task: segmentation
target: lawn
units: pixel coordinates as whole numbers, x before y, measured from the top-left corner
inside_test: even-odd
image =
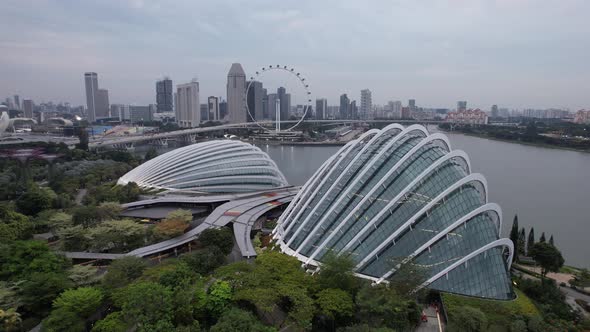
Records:
[[[489,300],[444,293],[442,295],[446,311],[451,321],[454,312],[463,306],[468,306],[476,308],[480,310],[487,316],[490,328],[490,330],[494,330],[493,326],[501,329],[508,328],[514,317],[519,316],[526,316],[530,317],[535,316],[540,316],[540,313],[532,301],[523,293],[519,289],[514,289],[517,296],[516,300],[508,301]]]

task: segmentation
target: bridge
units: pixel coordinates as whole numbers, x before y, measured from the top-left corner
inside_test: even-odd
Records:
[[[137,208],[177,203],[176,204],[225,202],[217,207],[203,222],[187,232],[177,237],[133,250],[125,254],[100,253],[88,252],[64,252],[65,256],[72,259],[87,260],[112,260],[127,256],[146,257],[157,255],[167,252],[173,251],[196,240],[203,231],[210,228],[221,228],[233,222],[234,235],[237,246],[242,256],[247,258],[257,256],[250,238],[250,233],[255,222],[264,214],[291,201],[299,191],[300,187],[286,187],[274,190],[244,195],[197,196],[197,197],[170,196],[126,204],[125,208]]]
[[[191,143],[195,142],[198,134],[244,128],[259,128],[258,124],[265,126],[269,126],[274,127],[275,121],[265,121],[256,123],[251,122],[231,124],[227,124],[216,126],[191,128],[167,132],[131,136],[102,138],[89,142],[89,148],[96,149],[103,147],[108,147],[131,148],[135,143],[146,142],[152,142],[156,144],[165,145],[168,139],[175,138],[180,138],[185,141]],[[325,120],[307,119],[302,123],[323,124],[331,124],[335,125],[340,124],[344,125],[360,123],[381,123],[386,124],[393,123],[416,124],[414,123],[427,124],[440,124],[445,122],[438,120],[423,120],[389,119],[365,120]],[[298,122],[297,120],[291,120],[287,121],[281,121],[281,124],[294,124]]]

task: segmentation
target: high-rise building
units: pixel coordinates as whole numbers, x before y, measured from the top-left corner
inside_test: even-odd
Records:
[[[209,119],[215,121],[219,121],[220,119],[219,104],[219,100],[218,98],[214,96],[210,96],[209,98],[208,96],[208,107]]]
[[[130,107],[129,105],[129,110],[130,122],[133,124],[143,124],[144,122],[148,122],[152,121],[153,107],[147,106],[141,106],[131,105]]]
[[[467,110],[467,101],[458,101],[457,104],[457,111],[463,111]]]
[[[364,120],[372,118],[372,94],[370,90],[368,89],[363,89],[365,90],[361,90],[360,112],[360,118]]]
[[[267,90],[268,89],[264,88],[262,90],[262,107],[263,119],[268,119],[270,118],[269,114],[268,103],[268,95]]]
[[[349,112],[350,108],[350,101],[346,94],[342,94],[340,97],[340,101],[339,114],[340,119],[348,119],[350,116]]]
[[[279,98],[280,102],[280,117],[281,121],[285,121],[289,120],[290,115],[291,103],[291,95],[287,93],[286,94],[286,89],[283,87],[279,87],[277,90],[277,97]]]
[[[255,120],[259,121],[263,119],[263,99],[264,95],[262,86],[263,86],[261,82],[256,81],[252,81],[249,85],[249,89],[247,95],[247,100],[249,112],[248,118],[248,122]],[[254,118],[252,120],[251,116]]]
[[[96,102],[95,109],[95,119],[106,118],[110,117],[109,116],[109,101],[108,90],[104,89],[98,89],[97,92]]]
[[[173,83],[171,79],[166,76],[164,79],[156,82],[156,99],[157,111],[158,113],[165,112],[173,112]]]
[[[499,110],[497,105],[492,105],[491,110],[491,116],[495,118],[499,116]]]
[[[349,112],[348,112],[350,119],[354,119],[355,120],[359,119],[358,108],[356,102],[356,100],[354,100],[350,102],[349,107]]]
[[[14,106],[17,110],[21,110],[21,106],[20,99],[19,95],[15,95],[13,96],[14,98]]]
[[[200,104],[200,118],[201,122],[211,121],[209,120],[211,120],[209,116],[209,109],[208,104]]]
[[[23,105],[24,117],[27,118],[33,118],[33,113],[34,105],[33,100],[28,99],[24,99],[23,101]]]
[[[273,120],[276,120],[277,116],[276,111],[277,113],[277,106],[276,101],[278,100],[278,96],[276,93],[272,93],[267,95],[268,113],[268,117]]]
[[[201,121],[200,116],[199,89],[199,84],[195,79],[192,82],[178,85],[177,88],[176,121],[181,128],[188,128],[197,127]]]
[[[97,73],[91,72],[84,73],[87,107],[87,120],[91,123],[96,121],[96,105],[98,101],[97,99],[98,87]]]
[[[240,63],[233,63],[228,73],[227,88],[227,104],[229,119],[229,123],[246,123],[248,118],[245,104],[245,100],[244,96],[246,91],[246,75]]]
[[[408,105],[410,112],[412,112],[416,111],[416,103],[415,99],[409,99],[408,104]]]
[[[322,120],[327,118],[327,99],[323,98],[319,99],[316,99],[316,101],[315,118],[318,120]]]
[[[228,114],[227,101],[223,101],[220,96],[219,98],[220,102],[219,103],[219,120],[227,120]]]

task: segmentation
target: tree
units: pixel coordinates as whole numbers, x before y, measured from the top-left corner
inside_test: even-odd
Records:
[[[141,330],[147,330],[147,326],[151,325],[155,325],[160,322],[171,323],[173,316],[172,295],[172,291],[165,287],[157,283],[151,282],[138,282],[130,285],[114,294],[114,301],[117,306],[121,308],[124,320],[132,324],[138,324]]]
[[[233,234],[231,230],[225,226],[221,228],[217,229],[210,228],[203,231],[199,236],[198,240],[202,245],[207,247],[212,246],[216,246],[226,255],[232,252],[234,242],[233,241]]]
[[[144,226],[137,223],[132,220],[125,219],[123,220],[105,221],[97,226],[90,229],[87,236],[90,244],[90,248],[94,251],[99,251],[125,252],[138,247],[145,243],[146,234],[146,230]]]
[[[97,276],[98,268],[90,265],[75,265],[70,269],[68,271],[68,278],[73,282],[75,286],[81,286],[93,284],[99,281],[100,277],[101,276]]]
[[[260,323],[250,312],[236,308],[231,308],[221,316],[216,324],[211,327],[210,332],[242,331],[240,332],[266,332],[277,331],[271,327],[267,327]]]
[[[33,226],[28,217],[20,213],[14,211],[6,204],[0,204],[0,243],[7,243],[11,241],[22,239],[29,237]]]
[[[373,327],[386,327],[402,331],[409,330],[419,322],[421,310],[415,301],[406,299],[396,293],[394,289],[382,284],[373,286],[367,285],[360,290],[356,299],[358,318],[363,322],[368,324]]]
[[[52,204],[52,196],[48,190],[43,188],[39,188],[36,184],[33,184],[28,187],[27,191],[20,196],[16,201],[16,206],[19,212],[24,214],[33,216],[42,211],[51,208]]]
[[[554,246],[548,243],[544,242],[538,242],[533,246],[531,255],[534,260],[541,266],[542,270],[541,274],[545,279],[547,272],[558,272],[564,263],[564,259],[560,251]]]
[[[514,247],[514,252],[517,253],[519,252],[518,247],[519,228],[518,221],[518,217],[519,216],[515,215],[513,221],[513,223],[509,237],[510,239],[513,243]],[[516,258],[518,258],[518,255],[516,255]]]
[[[518,238],[518,254],[524,256],[526,253],[526,235],[524,227],[520,229],[520,230]]]
[[[65,227],[58,230],[57,234],[61,240],[61,248],[66,251],[85,251],[90,245],[89,241],[87,237],[88,230],[81,225],[77,225],[75,226]]]
[[[543,231],[539,240],[539,242],[544,243],[546,242],[546,239],[545,234]]]
[[[85,321],[73,312],[63,309],[59,309],[51,312],[49,316],[43,323],[42,332],[77,332],[85,330]]]
[[[157,150],[153,147],[146,152],[146,153],[144,157],[144,161],[147,161],[154,158],[158,156],[158,154]]]
[[[88,149],[89,139],[89,135],[85,127],[81,127],[78,132],[79,144],[76,145],[76,148],[85,151],[89,150]]]
[[[351,295],[345,291],[340,289],[333,289],[328,288],[321,291],[317,294],[316,304],[318,305],[320,312],[333,320],[335,319],[339,321],[351,317],[354,313],[354,304]]]
[[[93,328],[91,332],[124,332],[128,331],[128,326],[123,319],[123,314],[120,312],[113,312],[105,317],[104,319],[97,321]]]
[[[229,304],[232,298],[232,290],[230,284],[227,282],[218,280],[213,283],[209,289],[207,296],[206,303],[206,307],[209,312],[215,317],[219,317],[221,314]]]
[[[51,215],[48,220],[48,225],[49,227],[52,231],[57,233],[59,230],[64,228],[73,226],[73,216],[64,212],[58,212]]]
[[[28,279],[34,273],[61,273],[63,269],[67,267],[70,263],[62,256],[56,254],[50,250],[46,243],[39,241],[14,241],[9,244],[0,248],[0,275],[0,279],[5,280],[17,280]]]
[[[61,310],[66,310],[74,313],[82,318],[87,318],[97,311],[103,300],[103,294],[99,289],[91,287],[81,287],[74,289],[66,290],[55,299],[53,303],[54,309]]]
[[[554,245],[554,240],[553,235],[551,235],[549,240],[549,244]]]
[[[529,232],[527,243],[527,247],[526,254],[529,255],[531,254],[532,248],[535,242],[534,229],[532,226]]]
[[[349,255],[337,255],[331,252],[329,252],[324,258],[318,276],[318,283],[323,289],[334,288],[342,289],[351,295],[354,296],[360,287],[359,279],[355,276],[353,270],[355,263]]]
[[[14,308],[5,310],[0,309],[0,330],[8,332],[17,331],[21,331],[21,326],[22,320],[20,315]]]
[[[190,253],[186,254],[182,256],[182,260],[194,271],[202,275],[208,274],[218,267],[222,265],[225,261],[225,256],[217,246],[212,246],[204,249],[196,250]]]
[[[177,210],[169,213],[167,217],[156,225],[154,229],[154,233],[157,238],[163,240],[175,237],[183,234],[185,230],[189,227],[190,222],[192,219],[192,213],[187,210]]]
[[[111,264],[109,269],[102,281],[104,287],[110,290],[126,286],[134,280],[142,276],[143,272],[147,267],[147,263],[139,257],[128,256],[116,260]]]
[[[449,330],[453,330],[469,332],[474,332],[487,331],[488,320],[485,314],[479,309],[467,306],[464,306],[457,309],[454,313],[449,319],[450,326],[454,327],[454,329],[449,328]]]
[[[22,297],[25,309],[29,311],[34,312],[39,315],[42,315],[48,311],[54,299],[63,291],[71,286],[71,283],[63,273],[49,272],[51,273],[33,273],[23,285],[22,292]]]

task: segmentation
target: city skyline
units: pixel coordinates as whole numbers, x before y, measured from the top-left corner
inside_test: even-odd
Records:
[[[112,103],[143,104],[155,103],[153,91],[154,82],[165,74],[177,82],[185,82],[198,75],[203,95],[223,96],[227,70],[232,62],[240,62],[248,76],[259,67],[270,63],[283,62],[295,65],[308,75],[315,97],[336,100],[343,92],[358,102],[361,89],[367,88],[373,91],[373,104],[385,104],[390,100],[416,99],[418,104],[425,107],[452,107],[459,100],[468,100],[472,106],[487,109],[494,104],[509,108],[541,108],[564,107],[574,110],[589,107],[583,86],[590,70],[585,60],[590,54],[585,38],[590,28],[584,22],[584,13],[590,9],[590,3],[570,0],[553,5],[528,1],[428,1],[424,3],[401,3],[377,2],[369,6],[355,2],[329,3],[302,2],[273,4],[271,9],[266,3],[256,1],[246,7],[223,1],[215,4],[184,2],[167,3],[135,1],[106,1],[82,4],[68,1],[50,1],[35,3],[8,0],[2,15],[8,28],[0,33],[0,48],[4,54],[0,62],[0,75],[13,78],[0,82],[0,91],[6,95],[19,94],[36,101],[61,100],[84,105],[84,91],[80,87],[81,73],[90,71],[100,73],[102,85],[109,87],[109,97]],[[346,53],[338,52],[342,44],[352,45],[363,42]],[[153,47],[164,41],[171,46],[161,51]],[[340,17],[349,18],[346,25],[337,23]],[[329,24],[319,18],[327,12]]]

